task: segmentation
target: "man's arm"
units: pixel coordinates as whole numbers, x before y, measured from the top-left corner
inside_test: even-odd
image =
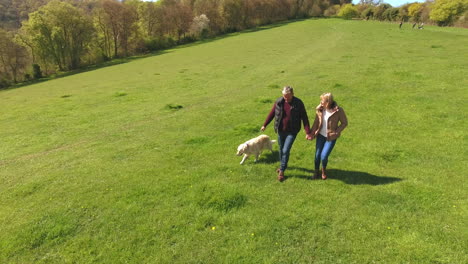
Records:
[[[309,121],[308,117],[307,112],[303,103],[302,102],[301,111],[301,116],[304,128],[306,135],[306,139],[310,140],[311,139],[313,138],[311,134],[310,124]]]
[[[276,107],[275,103],[272,108],[263,125],[261,128],[261,131],[264,131],[265,130],[267,125],[273,120],[275,113],[275,105]]]

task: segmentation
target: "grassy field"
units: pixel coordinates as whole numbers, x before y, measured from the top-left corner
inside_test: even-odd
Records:
[[[20,88],[0,92],[0,263],[468,263],[467,165],[468,30],[426,26],[424,30],[398,29],[398,24],[324,19],[301,21],[228,36],[203,43],[173,49],[159,55]],[[328,181],[310,181],[305,178],[312,173],[315,142],[306,141],[302,130],[293,147],[285,183],[276,181],[278,145],[272,153],[265,153],[256,165],[251,158],[243,166],[235,154],[237,145],[261,133],[259,129],[284,85],[293,85],[296,96],[304,101],[311,119],[321,93],[331,91],[348,116],[349,126],[338,141],[329,161],[330,174]],[[276,138],[271,124],[264,133]]]

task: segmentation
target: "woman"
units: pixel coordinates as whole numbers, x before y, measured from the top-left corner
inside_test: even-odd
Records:
[[[316,115],[312,129],[313,136],[316,138],[315,165],[315,172],[312,179],[318,179],[320,171],[319,170],[321,162],[322,164],[322,171],[321,176],[323,180],[327,180],[326,166],[327,168],[328,158],[335,145],[337,139],[348,124],[346,115],[343,109],[336,104],[331,93],[325,93],[320,96],[321,102],[316,108]]]

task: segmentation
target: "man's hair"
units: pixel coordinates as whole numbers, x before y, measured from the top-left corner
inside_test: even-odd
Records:
[[[285,86],[282,91],[282,94],[286,94],[293,93],[293,87],[289,86]]]

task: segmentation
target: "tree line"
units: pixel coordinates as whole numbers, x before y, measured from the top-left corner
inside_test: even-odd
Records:
[[[424,2],[418,2],[408,3],[398,7],[393,7],[390,5],[385,3],[381,0],[361,0],[358,5],[346,5],[340,9],[339,15],[347,19],[356,18],[360,18],[368,20],[394,21],[435,24],[439,26],[451,26],[468,27],[468,0],[427,0]]]
[[[387,10],[393,8],[376,0],[363,0],[357,5],[352,5],[350,0],[161,0],[153,2],[134,0],[119,1],[115,0],[0,0],[0,88],[9,86],[14,83],[37,79],[54,73],[73,70],[118,58],[147,53],[202,39],[286,20],[314,17],[339,15],[345,18],[359,17],[380,19]],[[436,2],[427,2],[415,13],[420,14],[418,19],[425,19],[426,9],[446,0],[436,0]],[[344,13],[349,7],[358,13],[348,17]],[[416,16],[409,9],[404,13],[413,20]],[[465,5],[466,0],[449,0],[460,1]],[[398,11],[398,15],[402,17],[403,11]]]

